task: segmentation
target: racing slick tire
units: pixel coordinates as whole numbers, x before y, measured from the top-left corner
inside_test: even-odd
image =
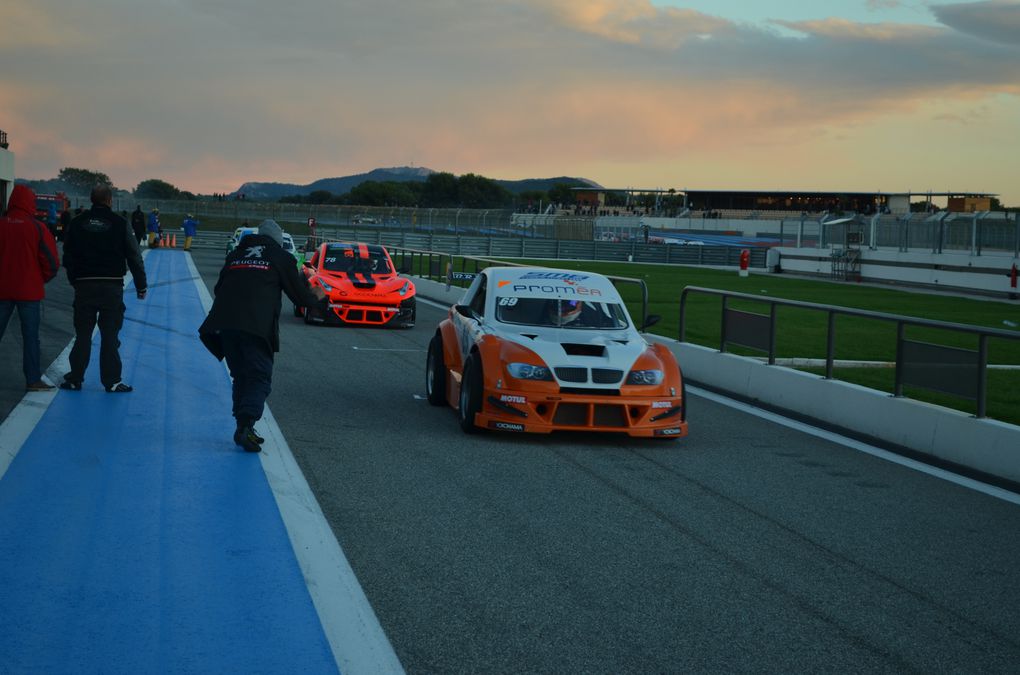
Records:
[[[411,298],[408,302],[411,308],[411,312],[410,317],[404,320],[399,324],[399,328],[405,329],[409,329],[414,327],[416,320],[416,298]]]
[[[305,307],[303,313],[304,324],[312,325],[315,323],[312,318],[314,313],[317,309],[310,307]]]
[[[469,434],[476,434],[482,431],[475,423],[475,416],[481,409],[482,399],[483,377],[481,363],[477,353],[472,353],[465,361],[461,386],[458,411],[458,419],[462,430]]]
[[[304,312],[303,311],[302,307],[297,305],[293,305],[293,312],[294,316],[298,318],[302,317]]]
[[[447,404],[446,397],[447,369],[444,362],[442,339],[439,333],[436,333],[430,341],[427,354],[426,373],[426,392],[428,402],[434,406],[443,406]]]

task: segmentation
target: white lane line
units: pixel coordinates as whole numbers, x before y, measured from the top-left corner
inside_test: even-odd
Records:
[[[436,308],[444,310],[448,310],[452,305],[448,303],[443,303],[437,302],[421,296],[416,296],[418,301]]]
[[[983,483],[919,461],[852,439],[780,415],[697,387],[688,386],[686,391],[695,395],[815,437],[832,442],[929,475],[985,494],[1020,506],[1020,495],[1010,491]]]
[[[693,386],[688,386],[687,391],[721,404],[791,428],[900,465],[1008,502],[1020,505],[1020,495],[1010,491],[1000,488],[935,467],[862,442],[858,441],[797,421],[779,415]],[[448,309],[450,305],[438,303],[419,296],[417,301],[442,309]],[[675,343],[676,339],[655,335],[656,338]]]
[[[259,456],[310,594],[340,671],[353,674],[400,673],[404,671],[369,602],[295,459],[267,404],[258,428],[266,440]],[[188,264],[204,307],[208,312],[213,299],[189,255]]]
[[[47,392],[28,392],[0,425],[0,479],[4,476],[10,465],[57,395],[57,389]],[[45,370],[46,379],[52,384],[59,385],[63,380],[63,375],[70,370],[69,355],[74,342],[73,337],[62,351]],[[129,273],[125,273],[125,288],[133,287]],[[150,249],[143,249],[141,253],[144,261]],[[98,325],[94,330],[92,335],[93,341],[99,332]]]
[[[422,353],[426,351],[422,349],[400,348],[368,348],[355,346],[351,346],[352,350],[358,351],[375,352],[417,352]]]
[[[46,392],[27,392],[0,426],[0,480],[3,477],[10,465],[57,395],[57,389]],[[63,374],[69,370],[69,355],[73,342],[72,340],[46,370],[46,376],[52,385],[62,381]]]

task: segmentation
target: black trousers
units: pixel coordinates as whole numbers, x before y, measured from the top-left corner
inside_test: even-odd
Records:
[[[265,402],[271,390],[274,354],[265,340],[252,334],[240,331],[222,331],[220,335],[224,356],[233,381],[232,393],[233,413],[239,424],[249,424],[260,419],[264,411]]]
[[[121,381],[122,363],[119,354],[119,332],[123,324],[125,308],[123,300],[123,284],[117,280],[76,283],[73,307],[73,320],[75,332],[75,340],[69,358],[71,370],[64,378],[70,381],[83,382],[91,355],[92,335],[97,323],[100,331],[100,379],[104,387],[110,387]]]

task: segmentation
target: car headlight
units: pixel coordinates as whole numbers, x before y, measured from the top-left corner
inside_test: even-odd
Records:
[[[325,291],[329,292],[333,290],[333,287],[328,284],[322,280],[321,279],[317,279],[317,281],[322,287]]]
[[[627,376],[626,384],[635,385],[659,385],[663,380],[663,370],[652,369],[650,370],[632,370]]]
[[[399,291],[399,295],[401,296],[405,296],[409,290],[410,288],[410,281],[405,281],[405,282]]]
[[[507,365],[507,369],[511,376],[517,379],[548,381],[552,381],[552,375],[549,368],[545,366],[541,366],[525,363],[511,363]]]

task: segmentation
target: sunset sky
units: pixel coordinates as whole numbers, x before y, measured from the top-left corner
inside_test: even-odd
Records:
[[[132,189],[142,180],[158,177],[192,193],[230,192],[247,180],[302,183],[384,167],[409,165],[507,179],[568,175],[588,178],[613,188],[972,191],[999,193],[1005,205],[1020,206],[1020,1],[933,2],[886,0],[704,0],[696,2],[633,0],[273,0],[90,0],[5,0],[0,31],[0,129],[7,132],[18,178],[52,178],[65,166],[103,171],[121,188]]]

